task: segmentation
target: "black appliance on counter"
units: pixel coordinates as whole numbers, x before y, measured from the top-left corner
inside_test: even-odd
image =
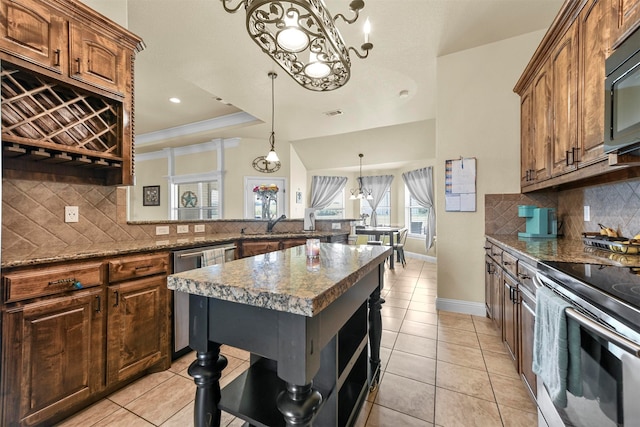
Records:
[[[637,31],[627,39],[606,59],[605,66],[606,77],[605,84],[605,118],[604,147],[605,153],[614,152],[621,154],[629,153],[635,155],[640,155],[640,31]]]
[[[567,406],[563,408],[554,405],[542,381],[538,381],[537,396],[539,411],[539,426],[557,427],[562,426],[591,427],[622,426],[627,427],[640,426],[640,268],[603,265],[545,261],[538,264],[538,272],[535,282],[537,286],[546,286],[573,306],[565,310],[567,317],[576,321],[580,329],[580,368],[578,372],[583,391],[580,396],[567,392]]]

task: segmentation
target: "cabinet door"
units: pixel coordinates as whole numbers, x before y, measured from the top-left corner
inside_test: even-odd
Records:
[[[6,311],[3,322],[3,342],[2,357],[5,404],[4,419],[0,420],[1,425],[33,425],[41,423],[85,400],[103,387],[104,358],[103,353],[104,334],[103,291],[100,287],[76,292],[71,295],[44,300]]]
[[[577,25],[573,23],[558,44],[551,57],[551,70],[553,78],[552,92],[553,132],[553,139],[551,148],[552,162],[552,176],[557,176],[577,168],[576,156],[578,148],[577,141],[577,68],[578,60],[577,37]]]
[[[68,61],[67,56],[67,37],[65,24],[66,20],[48,7],[39,2],[24,0],[1,0],[0,21],[0,50],[24,60],[61,74],[66,74]]]
[[[306,244],[306,239],[290,239],[282,241],[282,249],[286,249]]]
[[[602,0],[590,0],[585,6],[578,17],[580,54],[579,62],[580,78],[579,117],[580,122],[579,129],[580,152],[578,156],[579,165],[586,165],[601,160],[605,158],[603,142],[604,134],[604,101],[605,60],[608,55],[609,37],[609,2]]]
[[[126,51],[117,42],[106,37],[85,26],[71,22],[69,27],[70,39],[69,65],[71,77],[78,80],[122,95],[126,88],[126,79],[128,68]]]
[[[535,298],[524,289],[521,293],[520,320],[520,335],[521,339],[519,359],[519,363],[521,375],[531,394],[535,397],[537,392],[536,377],[532,370],[533,350],[535,315]]]
[[[493,265],[492,267],[493,273],[491,283],[491,293],[492,291],[491,300],[492,306],[491,311],[493,316],[494,324],[502,336],[503,328],[503,307],[502,284],[502,279],[503,271],[495,261],[492,261]]]
[[[253,256],[275,251],[280,250],[280,242],[273,240],[274,241],[269,240],[267,241],[246,241],[242,243],[242,257],[248,257]]]
[[[531,161],[534,176],[533,180],[537,182],[545,180],[550,177],[549,159],[549,153],[551,142],[551,80],[548,61],[535,76],[533,84],[533,106],[532,110],[533,118],[533,158]]]
[[[518,312],[518,299],[519,297],[517,284],[513,278],[507,274],[503,274],[503,284],[502,288],[503,294],[503,338],[511,356],[515,363],[517,368],[518,355],[517,351],[518,347],[517,318]]]
[[[534,150],[533,127],[533,116],[532,112],[533,104],[533,100],[532,87],[529,87],[525,93],[521,97],[521,187],[529,185],[535,178],[535,159]]]
[[[623,40],[635,30],[640,22],[640,0],[612,0],[613,12],[611,15],[612,22],[611,23],[612,35],[611,46],[615,47],[620,44]]]
[[[160,275],[108,286],[107,362],[107,385],[136,375],[168,356],[167,315],[167,288],[165,275]]]

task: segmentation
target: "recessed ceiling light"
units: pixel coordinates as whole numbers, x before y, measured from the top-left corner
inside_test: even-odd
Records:
[[[173,103],[176,103],[177,104],[181,102],[181,100],[180,99],[176,97],[171,97],[173,98],[169,98],[169,101]]]
[[[343,111],[338,109],[336,110],[335,110],[324,112],[325,115],[329,117],[331,117],[341,115],[343,114]]]
[[[409,95],[409,91],[407,90],[401,90],[399,93],[399,97],[402,98],[407,98]]]

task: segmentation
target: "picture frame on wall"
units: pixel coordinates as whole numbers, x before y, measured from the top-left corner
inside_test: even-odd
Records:
[[[143,186],[143,206],[160,206],[160,188],[159,184],[154,186]]]

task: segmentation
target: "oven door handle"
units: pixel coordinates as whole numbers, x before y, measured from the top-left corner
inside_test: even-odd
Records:
[[[598,323],[574,309],[569,307],[565,310],[565,314],[576,321],[582,326],[611,342],[617,346],[634,355],[640,358],[640,346],[610,329]]]

